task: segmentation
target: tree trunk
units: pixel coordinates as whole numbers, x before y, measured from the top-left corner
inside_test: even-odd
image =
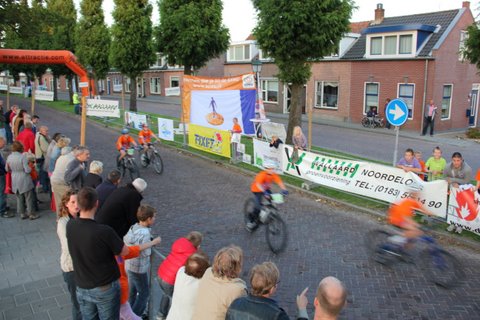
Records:
[[[78,76],[76,75],[74,75],[75,86],[77,93],[81,91],[79,87],[79,85]]]
[[[137,83],[136,76],[132,76],[131,78],[130,76],[130,95],[129,110],[133,112],[137,112]]]
[[[291,84],[291,101],[289,117],[288,123],[286,143],[288,144],[292,144],[292,140],[293,128],[296,126],[301,126],[302,105],[301,101],[302,97],[303,84]]]
[[[54,97],[54,101],[58,101],[58,93],[57,84],[58,86],[57,82],[57,78],[54,74],[53,77],[53,87]]]
[[[184,67],[184,75],[192,75],[192,68],[189,64],[188,67],[186,64]]]
[[[73,85],[72,76],[67,76],[68,85],[69,99],[69,104],[73,105]]]

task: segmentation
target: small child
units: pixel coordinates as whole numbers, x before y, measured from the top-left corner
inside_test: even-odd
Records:
[[[283,142],[278,136],[274,135],[272,135],[270,144],[269,145],[270,147],[274,147],[274,148],[278,149],[279,145],[283,143]]]
[[[129,294],[129,302],[133,311],[136,315],[140,316],[144,313],[148,299],[149,293],[149,275],[151,248],[142,251],[138,258],[127,260],[125,262],[125,266],[128,276],[128,281],[130,285]],[[156,212],[154,208],[148,205],[141,205],[137,212],[137,218],[139,222],[133,225],[124,237],[125,244],[129,245],[139,245],[150,242],[151,238],[150,227],[154,224]]]
[[[240,133],[238,134],[242,133],[242,129],[238,122],[238,118],[236,117],[234,117],[233,120],[233,127],[231,131],[233,133]]]
[[[422,158],[422,152],[420,151],[415,151],[414,154],[415,157],[419,163],[421,167],[421,171],[424,173],[427,172],[425,164],[425,162]],[[426,175],[422,174],[418,174],[418,175],[423,181],[427,181],[427,179]]]

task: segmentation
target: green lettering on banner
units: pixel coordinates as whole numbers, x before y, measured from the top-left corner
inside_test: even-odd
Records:
[[[332,159],[328,159],[327,163],[325,164],[324,162],[323,172],[326,172],[327,171],[327,167],[331,162],[332,164]]]
[[[343,170],[344,172],[343,167],[346,163],[347,162],[343,161],[340,166],[341,167],[337,169],[336,175],[340,175],[340,174]]]
[[[348,170],[351,172],[350,177],[350,179],[351,177],[352,179],[358,170],[359,166],[358,162],[353,168],[353,170]],[[345,175],[346,174],[349,172],[345,171]],[[352,164],[353,163],[350,163],[350,168]]]

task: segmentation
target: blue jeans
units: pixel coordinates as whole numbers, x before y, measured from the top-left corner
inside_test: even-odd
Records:
[[[136,315],[141,316],[145,311],[149,295],[149,290],[148,273],[139,273],[128,271],[129,293],[129,302],[131,306],[133,311]]]
[[[166,282],[162,279],[159,276],[157,279],[159,284],[162,291],[162,295],[160,303],[160,308],[157,315],[160,316],[166,317],[168,314],[171,305],[171,301],[173,294],[174,286]]]
[[[63,272],[63,277],[69,291],[72,304],[72,319],[75,320],[82,320],[82,316],[80,310],[79,304],[77,299],[76,290],[76,284],[74,278],[74,272],[72,271],[70,272]]]
[[[6,203],[7,199],[7,195],[4,193],[6,182],[6,175],[2,175],[1,177],[0,175],[0,214],[2,214],[6,213],[6,207],[7,207]]]
[[[5,130],[7,143],[10,144],[14,143],[13,142],[13,136],[12,131],[10,125],[6,125]]]
[[[82,315],[84,320],[118,320],[120,312],[120,288],[119,281],[117,280],[107,285],[90,289],[84,289],[77,286],[77,297]]]

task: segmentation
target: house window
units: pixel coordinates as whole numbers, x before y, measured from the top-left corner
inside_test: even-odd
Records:
[[[131,81],[129,77],[125,77],[124,79],[125,83],[125,92],[131,92]]]
[[[441,119],[446,119],[450,118],[451,103],[453,84],[443,85],[442,107],[441,108]]]
[[[405,103],[406,103],[409,110],[408,119],[412,119],[413,117],[414,97],[414,91],[415,89],[414,84],[399,84],[398,91],[398,98],[399,98],[403,99]]]
[[[468,36],[468,32],[463,30],[462,30],[460,34],[459,52],[459,57],[458,55],[459,61],[464,61],[465,59],[464,53],[465,47],[465,41],[467,40]]]
[[[171,88],[175,87],[179,87],[180,85],[180,78],[177,76],[171,76],[170,79],[170,86]]]
[[[373,37],[371,38],[370,53],[372,55],[381,55],[382,53],[382,37]]]
[[[262,100],[265,102],[273,103],[277,103],[278,101],[278,89],[279,85],[278,80],[275,80],[271,79],[269,80],[262,80]]]
[[[121,84],[120,78],[116,77],[114,77],[113,80],[113,84],[116,85]]]
[[[250,60],[250,46],[251,45],[248,44],[244,45],[240,45],[232,46],[229,48],[228,55],[228,60],[231,61],[245,61]]]
[[[323,108],[338,109],[338,86],[339,86],[338,82],[333,82],[321,81],[316,83],[316,102],[315,107],[319,108]]]
[[[60,78],[57,77],[56,79],[57,85],[57,90],[61,90],[61,87]]]
[[[365,83],[365,91],[364,110],[364,114],[366,114],[373,107],[377,107],[377,111],[378,110],[379,102],[379,83],[375,83],[369,82],[370,83]]]
[[[49,78],[49,90],[51,91],[55,91],[53,90],[54,88],[54,83],[53,78]]]
[[[399,54],[411,54],[412,52],[412,35],[400,35],[399,46]]]
[[[387,55],[395,55],[397,51],[397,37],[395,36],[386,36],[385,38],[384,53]]]
[[[161,92],[161,82],[160,78],[150,78],[150,93],[155,94],[160,94]]]

